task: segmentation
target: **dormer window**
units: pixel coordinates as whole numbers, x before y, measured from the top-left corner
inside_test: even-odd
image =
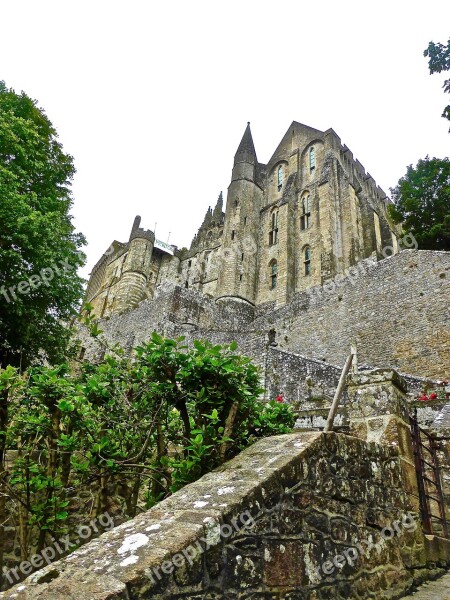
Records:
[[[277,173],[277,185],[278,191],[281,191],[283,183],[283,167],[281,164],[278,168]]]
[[[277,244],[278,240],[278,221],[279,215],[278,211],[276,211],[272,213],[271,218],[271,229],[269,233],[269,245],[271,246]]]
[[[314,147],[311,147],[309,151],[309,161],[310,173],[313,173],[315,169],[316,165],[316,160],[315,151]]]
[[[301,203],[300,227],[301,231],[309,228],[311,224],[311,199],[310,194],[306,194],[308,195],[303,196]]]

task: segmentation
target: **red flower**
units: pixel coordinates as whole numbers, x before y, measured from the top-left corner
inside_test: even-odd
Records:
[[[433,400],[437,398],[437,394],[434,392],[432,392],[429,397],[430,400]]]
[[[283,394],[279,394],[276,398],[276,402],[280,402],[280,403],[284,402],[284,399]]]
[[[418,398],[420,399],[418,400],[423,401],[427,401],[429,399],[427,395],[425,394],[424,394]]]

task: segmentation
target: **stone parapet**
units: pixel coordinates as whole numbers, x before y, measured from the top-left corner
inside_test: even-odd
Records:
[[[410,510],[405,498],[397,448],[365,442],[353,437],[332,433],[301,433],[268,438],[260,441],[220,468],[181,490],[138,517],[108,532],[61,560],[39,571],[0,596],[2,600],[15,599],[76,600],[85,599],[108,600],[149,598],[171,600],[275,598],[318,599],[400,597],[412,587],[416,573],[423,577],[428,567],[445,564],[437,543],[432,554],[427,550],[416,512]]]

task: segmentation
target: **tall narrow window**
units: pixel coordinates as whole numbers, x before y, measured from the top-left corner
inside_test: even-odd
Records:
[[[272,245],[277,244],[278,240],[278,225],[279,215],[278,211],[272,213],[271,218],[271,229],[269,233],[269,245]]]
[[[306,246],[304,250],[304,259],[305,271],[305,275],[308,276],[311,274],[311,250],[309,246]]]
[[[311,147],[309,153],[309,159],[310,173],[312,173],[314,171],[316,164],[315,150],[314,147]]]
[[[235,230],[232,230],[231,235],[231,240],[234,240],[235,236]]]
[[[270,263],[270,273],[271,289],[275,289],[277,285],[277,262],[278,261],[274,260]]]
[[[300,226],[301,230],[304,230],[310,227],[311,223],[311,198],[309,194],[303,196],[301,203]]]
[[[283,183],[283,167],[281,164],[278,168],[277,175],[278,191],[281,191]]]

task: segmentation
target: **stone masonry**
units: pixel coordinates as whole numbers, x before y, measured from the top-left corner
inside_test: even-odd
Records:
[[[417,513],[412,511],[404,490],[397,449],[338,434],[303,433],[264,439],[219,469],[181,490],[149,511],[101,536],[66,558],[43,569],[0,596],[3,600],[58,600],[148,598],[172,600],[228,599],[309,600],[348,598],[359,599],[398,598],[416,582],[437,573],[445,563],[439,552],[433,556],[421,531]]]
[[[333,285],[317,286],[295,295],[289,303],[277,308],[274,302],[255,308],[245,302],[238,302],[232,299],[217,301],[194,290],[166,283],[156,287],[154,298],[142,302],[136,308],[99,322],[108,340],[130,348],[149,338],[153,330],[167,336],[185,335],[190,339],[203,338],[216,343],[237,341],[241,353],[247,354],[273,378],[267,381],[268,393],[287,391],[286,397],[296,401],[304,398],[300,388],[296,388],[295,354],[323,364],[342,368],[352,343],[357,343],[359,363],[371,367],[392,367],[404,374],[434,379],[447,379],[450,362],[449,304],[450,290],[450,252],[405,250],[396,255],[373,264],[360,266],[354,277],[340,280]],[[99,354],[95,344],[80,330],[81,345],[86,349],[85,359],[92,360]],[[285,353],[266,359],[264,350],[268,347]],[[333,375],[328,384],[328,389],[336,384]],[[302,377],[301,388],[306,384]]]

